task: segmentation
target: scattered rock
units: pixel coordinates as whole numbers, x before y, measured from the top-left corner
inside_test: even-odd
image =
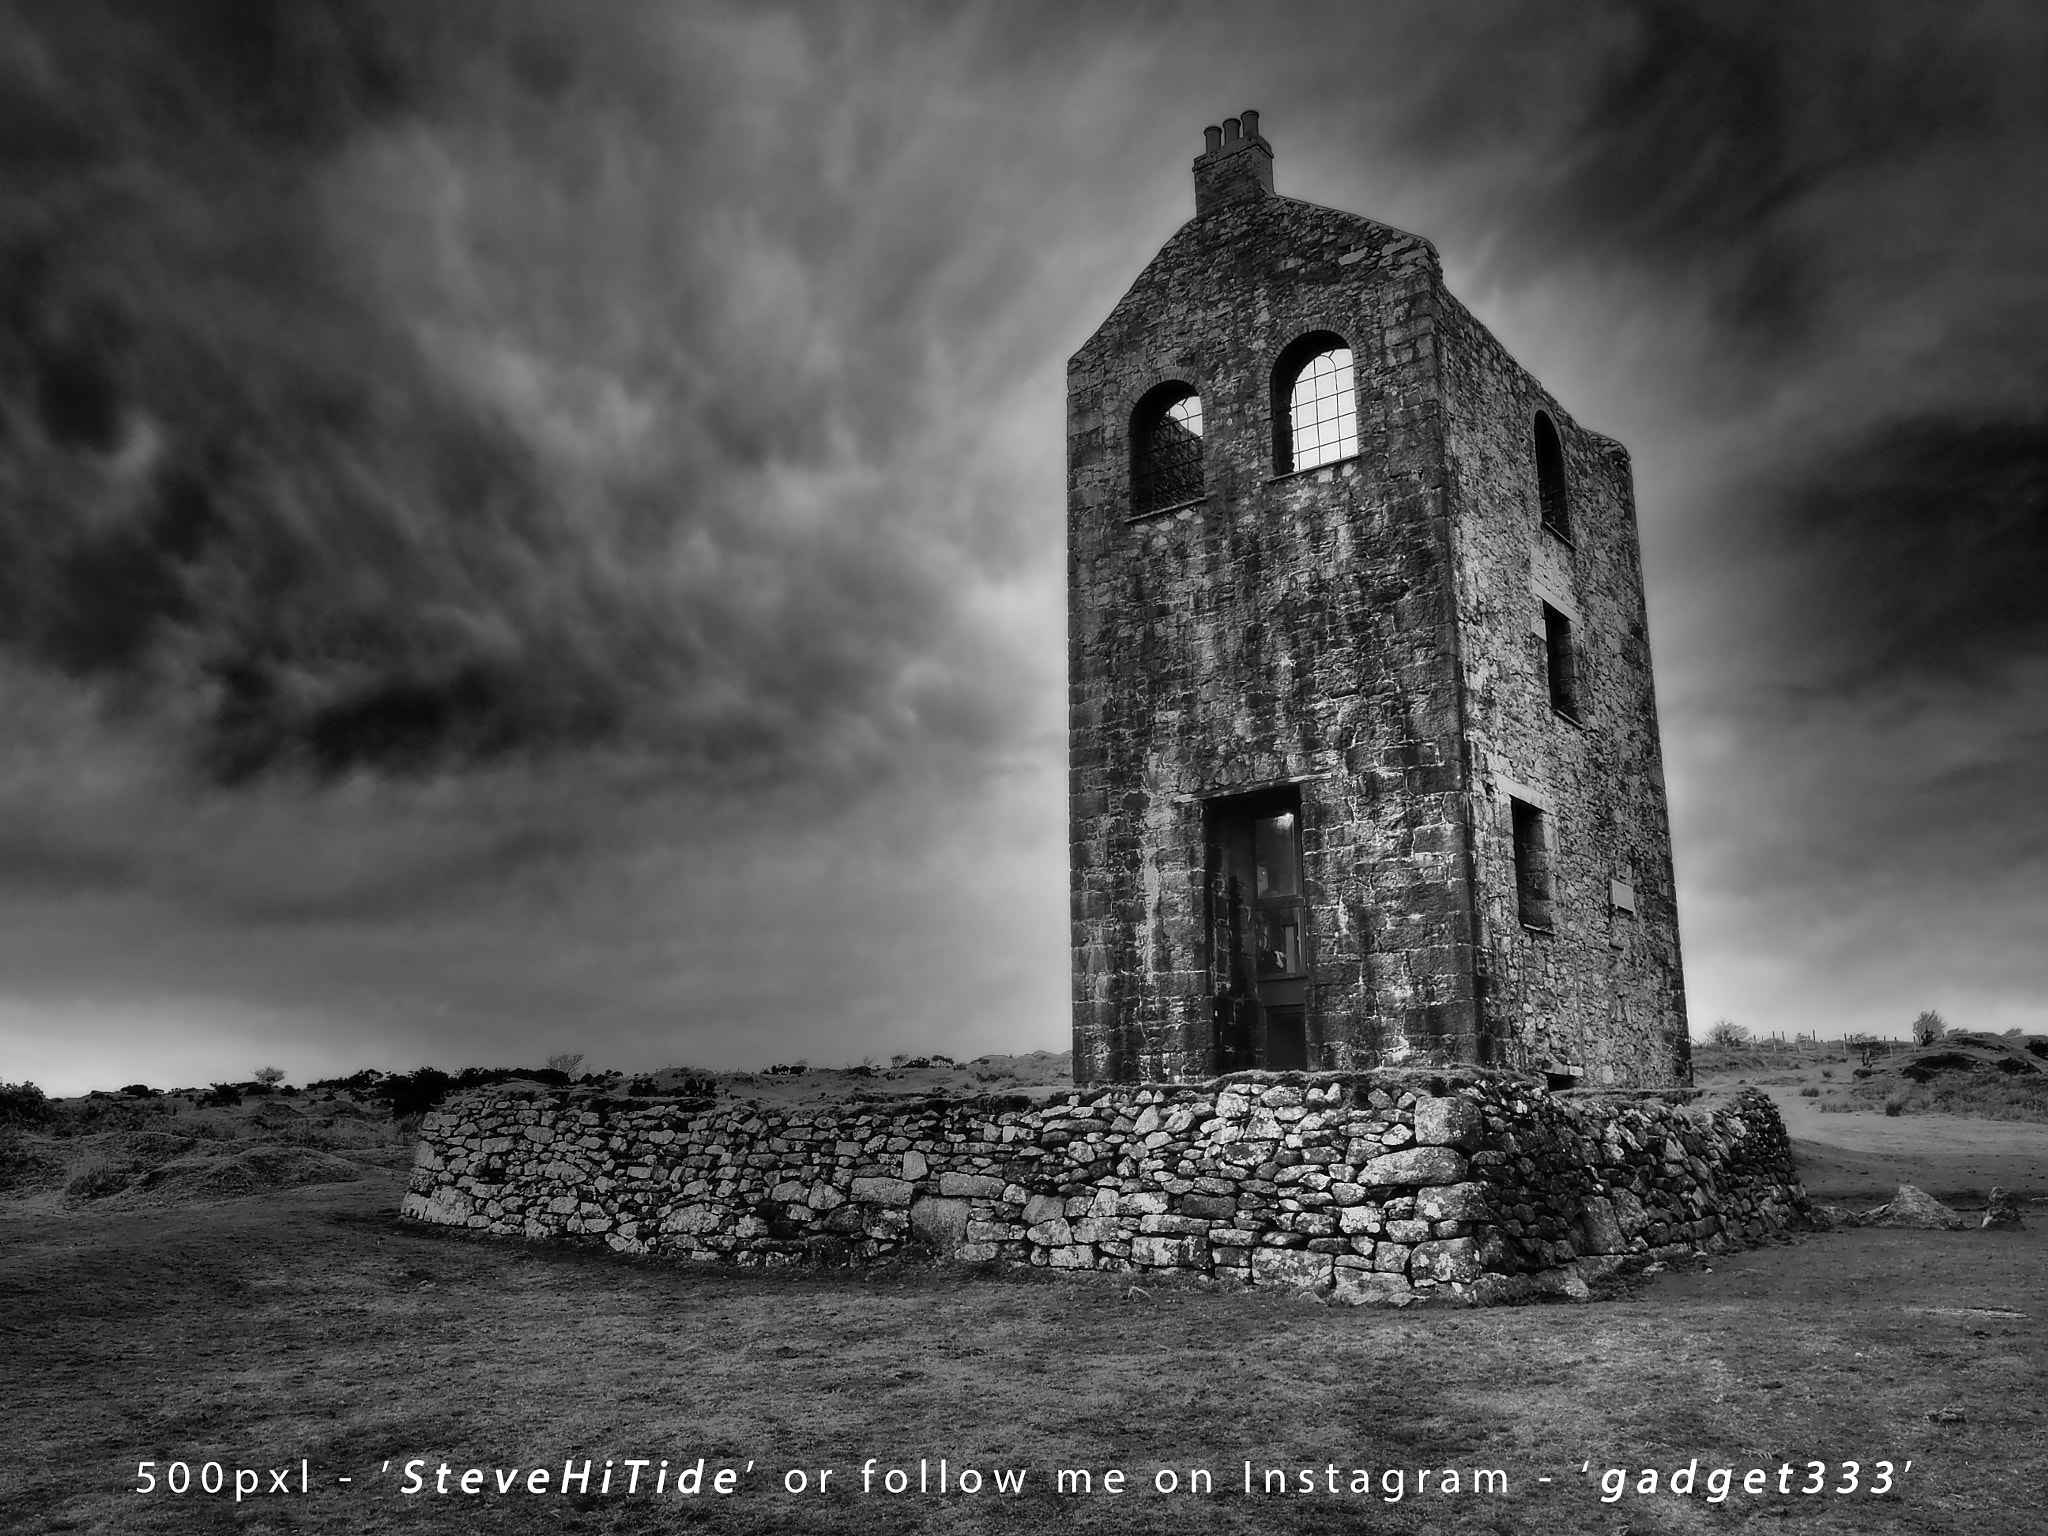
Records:
[[[1854,1225],[1863,1226],[1934,1230],[1958,1230],[1967,1226],[1966,1218],[1911,1184],[1901,1184],[1892,1201],[1867,1211],[1852,1219]]]
[[[1966,1411],[1962,1404],[1952,1403],[1932,1411],[1927,1416],[1931,1422],[1939,1424],[1962,1424],[1966,1422]]]
[[[2011,1192],[1995,1186],[1990,1192],[1980,1227],[1987,1229],[1994,1228],[2016,1230],[2021,1229],[2023,1225],[2017,1202]]]

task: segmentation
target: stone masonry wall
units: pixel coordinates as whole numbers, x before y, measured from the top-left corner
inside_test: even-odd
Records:
[[[1709,1111],[1646,1094],[1554,1094],[1505,1074],[1243,1074],[1197,1086],[1114,1087],[1060,1094],[1047,1101],[987,1098],[783,1106],[718,1100],[649,1101],[549,1090],[486,1089],[426,1116],[404,1216],[509,1237],[601,1241],[617,1251],[759,1265],[875,1261],[920,1243],[955,1259],[1313,1289],[1347,1302],[1494,1301],[1553,1291],[1583,1294],[1583,1280],[1632,1256],[1749,1245],[1804,1219],[1807,1205],[1775,1107],[1753,1091]]]
[[[1219,1069],[1205,878],[1204,807],[1217,798],[1282,784],[1299,787],[1308,914],[1307,1064],[1348,1071],[1413,1061],[1479,1061],[1454,655],[1455,604],[1442,499],[1430,313],[1441,272],[1427,242],[1362,218],[1279,196],[1218,208],[1177,232],[1068,366],[1070,803],[1076,1080],[1206,1080]],[[1274,475],[1271,393],[1276,357],[1300,336],[1332,333],[1353,349],[1359,415],[1357,456],[1299,473]],[[1134,407],[1167,379],[1198,390],[1203,409],[1204,496],[1158,514],[1133,516],[1129,428]]]
[[[1578,425],[1453,297],[1444,292],[1438,313],[1448,474],[1458,569],[1460,666],[1468,747],[1483,1025],[1499,1046],[1492,1062],[1518,1070],[1581,1074],[1585,1086],[1662,1087],[1690,1080],[1672,857],[1629,458],[1622,445]],[[1537,804],[1549,817],[1552,928],[1531,930],[1519,921],[1510,799]],[[1552,418],[1564,451],[1570,535],[1564,539],[1542,524],[1532,422],[1539,409]],[[1542,612],[1546,602],[1569,617],[1577,665],[1576,717],[1551,708]]]

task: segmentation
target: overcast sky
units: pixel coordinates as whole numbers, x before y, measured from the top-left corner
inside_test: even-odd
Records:
[[[1899,1031],[1926,1006],[1967,1027],[2048,1029],[2048,20],[2040,6],[762,4],[66,4],[0,10],[0,1071],[59,1091],[238,1078],[271,1061],[299,1080],[362,1067],[530,1063],[565,1049],[623,1069],[1065,1046],[1063,364],[1191,209],[1203,125],[1259,107],[1282,191],[1427,235],[1460,296],[1583,422],[1628,443],[1636,466],[1694,1033],[1724,1015],[1761,1030]]]

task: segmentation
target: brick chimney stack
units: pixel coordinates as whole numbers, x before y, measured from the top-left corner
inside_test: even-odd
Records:
[[[1205,152],[1193,162],[1197,217],[1240,202],[1274,194],[1271,145],[1259,134],[1259,113],[1247,110],[1241,117],[1226,119],[1222,126],[1205,128]]]

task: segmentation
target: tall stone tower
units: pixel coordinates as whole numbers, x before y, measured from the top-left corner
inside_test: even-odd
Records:
[[[1070,828],[1076,1080],[1192,1080],[1234,1070],[1473,1062],[1540,1073],[1558,1085],[1666,1085],[1690,1078],[1668,825],[1629,462],[1622,445],[1580,426],[1447,291],[1431,245],[1368,219],[1276,195],[1270,147],[1251,112],[1209,130],[1194,168],[1196,216],[1169,240],[1069,365]]]

